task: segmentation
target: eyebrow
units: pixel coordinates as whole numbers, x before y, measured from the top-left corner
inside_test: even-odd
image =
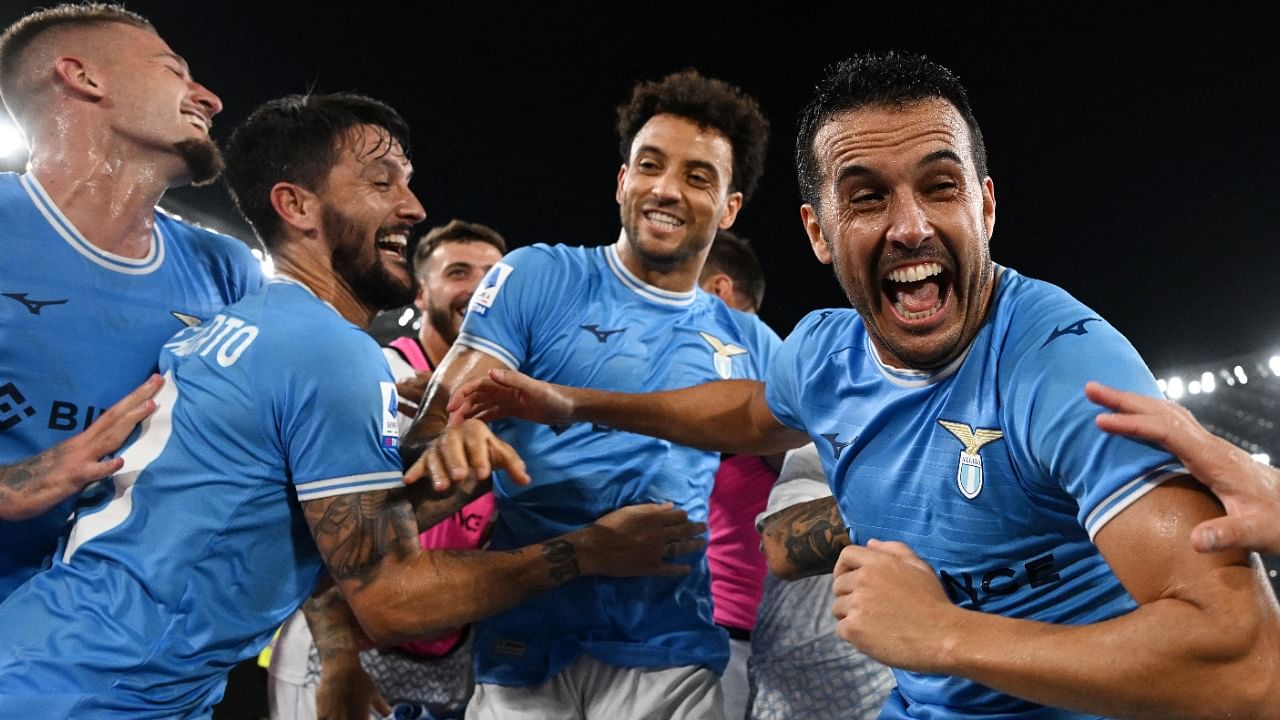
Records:
[[[697,159],[690,159],[685,162],[685,165],[693,168],[704,169],[714,174],[717,179],[719,176],[718,169],[715,164],[709,161]],[[665,152],[656,146],[648,145],[642,145],[635,150],[637,156],[647,152],[666,158],[669,157]]]
[[[185,72],[189,73],[189,65],[184,58],[170,51],[163,51],[157,54],[160,56],[171,59],[177,62]]]
[[[869,177],[876,176],[876,172],[865,166],[856,164],[851,164],[841,168],[834,179],[834,183],[837,187],[850,178],[857,177]],[[957,153],[949,149],[944,149],[932,152],[925,156],[917,163],[917,167],[923,167],[941,161],[948,161],[963,166],[963,161]]]

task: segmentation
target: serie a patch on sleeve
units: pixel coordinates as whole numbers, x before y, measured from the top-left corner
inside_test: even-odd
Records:
[[[500,262],[494,265],[486,275],[473,295],[469,311],[484,317],[492,306],[507,278],[515,268],[511,266]]]
[[[395,384],[383,381],[379,383],[382,397],[381,412],[381,446],[385,448],[397,448],[399,444],[399,427],[397,417],[398,398]]]

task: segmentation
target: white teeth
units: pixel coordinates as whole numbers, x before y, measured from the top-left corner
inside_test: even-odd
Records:
[[[928,318],[938,312],[941,308],[943,303],[940,298],[931,309],[915,312],[907,311],[901,302],[895,302],[894,307],[898,314],[909,320],[916,320]]]
[[[888,276],[889,280],[902,283],[919,281],[939,274],[943,271],[940,264],[936,262],[921,263],[923,264],[914,265],[896,269],[890,272]]]
[[[644,216],[651,222],[666,229],[674,229],[684,225],[683,221],[672,215],[659,211],[649,211],[644,213]]]
[[[197,113],[187,112],[183,112],[182,114],[192,120],[208,133],[209,129],[210,129],[208,120]]]
[[[407,246],[408,242],[407,236],[403,234],[388,234],[379,238],[377,242],[380,244],[384,244],[402,248]]]

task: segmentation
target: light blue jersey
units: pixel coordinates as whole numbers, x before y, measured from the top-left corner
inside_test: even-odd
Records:
[[[457,344],[485,352],[532,377],[566,385],[632,392],[681,388],[723,378],[761,378],[780,340],[756,317],[732,310],[703,291],[670,292],[643,283],[622,265],[615,246],[588,248],[537,245],[515,251],[492,269],[475,293]],[[478,625],[475,647],[479,682],[530,687],[556,675],[583,652],[620,667],[705,666],[722,673],[728,657],[727,635],[714,625],[705,553],[680,559],[694,564],[693,574],[676,578],[581,578]],[[512,548],[540,542],[587,525],[605,513],[629,504],[671,501],[696,521],[704,521],[718,455],[588,423],[553,428],[515,420],[495,423],[494,430],[515,447],[527,463],[534,484],[521,488],[500,477],[495,484],[498,512],[492,548]]]
[[[831,487],[856,544],[872,539],[903,541],[934,568],[951,600],[964,608],[1064,625],[1094,623],[1136,608],[1091,541],[1104,524],[1155,486],[1184,470],[1163,450],[1098,431],[1093,421],[1100,409],[1088,402],[1082,389],[1089,379],[1158,398],[1155,382],[1133,349],[1115,329],[1057,287],[1001,269],[989,316],[966,354],[938,371],[892,369],[879,360],[856,311],[826,310],[809,314],[794,330],[775,359],[767,384],[768,403],[781,423],[806,431],[814,440]],[[1076,718],[1082,715],[1039,707],[964,679],[897,671],[898,688],[886,703],[883,718]]]
[[[160,345],[186,325],[196,324],[262,285],[260,266],[243,243],[186,224],[158,212],[149,256],[136,260],[104,252],[87,242],[50,200],[33,175],[0,174],[0,234],[3,238],[3,259],[0,263],[0,465],[28,458],[70,438],[154,372]],[[69,500],[42,515],[24,522],[0,523],[0,600],[42,567],[52,553],[75,500]]]
[[[298,503],[339,494],[401,487],[394,383],[376,342],[299,284],[278,280],[196,328],[184,330],[164,346],[159,365],[166,378],[158,410],[124,452],[125,468],[84,498],[65,549],[49,570],[39,573],[0,604],[0,718],[135,718],[204,717],[221,697],[228,669],[259,652],[276,628],[310,592],[324,567]]]

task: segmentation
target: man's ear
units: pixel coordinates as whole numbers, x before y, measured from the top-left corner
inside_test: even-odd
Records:
[[[825,238],[818,219],[818,213],[812,205],[806,203],[801,206],[801,219],[806,233],[810,239],[812,251],[819,261],[824,264],[831,264],[832,261],[830,247]]]
[[[278,182],[271,189],[269,194],[272,207],[285,225],[304,235],[314,234],[319,229],[321,204],[316,194],[300,186],[289,182]]]
[[[57,57],[54,63],[54,71],[56,76],[65,87],[72,93],[94,101],[102,99],[106,95],[105,78],[92,64],[77,56],[66,55]]]

